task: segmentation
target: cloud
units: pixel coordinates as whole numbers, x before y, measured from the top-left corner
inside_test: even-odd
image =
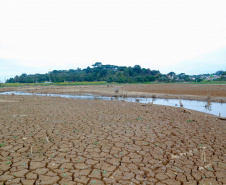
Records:
[[[30,69],[34,68],[38,71],[47,71],[50,69],[64,69],[90,66],[97,61],[110,64],[132,66],[138,64],[144,67],[164,71],[175,64],[183,66],[183,62],[214,51],[226,46],[226,4],[225,0],[191,0],[187,1],[175,0],[144,0],[140,1],[136,0],[116,0],[112,1],[94,0],[87,0],[83,1],[75,0],[67,0],[63,1],[55,0],[9,0],[0,3],[0,58],[7,60],[14,60],[25,69]],[[12,66],[7,73],[14,70]]]

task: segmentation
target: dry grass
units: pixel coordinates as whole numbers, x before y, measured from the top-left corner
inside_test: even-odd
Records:
[[[0,103],[15,103],[20,101],[9,100],[1,99],[0,99]]]
[[[117,87],[114,91],[115,93],[119,93],[119,89]]]

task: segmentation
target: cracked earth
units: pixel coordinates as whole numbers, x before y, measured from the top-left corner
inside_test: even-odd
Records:
[[[226,124],[225,120],[220,120],[210,115],[194,111],[185,111],[181,108],[168,107],[156,105],[124,102],[93,100],[74,100],[55,97],[22,96],[0,95],[0,185],[40,185],[107,184],[140,184],[161,185],[165,184],[172,185],[207,185],[226,184],[226,169],[225,138]]]

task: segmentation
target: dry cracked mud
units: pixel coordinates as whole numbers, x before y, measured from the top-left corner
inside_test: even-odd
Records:
[[[194,111],[185,111],[181,108],[170,107],[147,104],[111,101],[91,100],[74,100],[55,97],[20,96],[0,95],[0,110],[0,185],[40,185],[107,184],[120,185],[118,184],[169,185],[221,185],[226,184],[226,167],[225,140],[226,122],[206,114]]]

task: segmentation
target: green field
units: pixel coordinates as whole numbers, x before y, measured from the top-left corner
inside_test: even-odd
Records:
[[[226,84],[226,81],[203,81],[201,82],[173,82],[175,83],[171,82],[167,83],[163,82],[153,82],[149,84]]]
[[[85,85],[105,85],[108,83],[104,81],[98,81],[96,82],[68,82],[52,83],[4,83],[0,84],[0,87],[17,87],[34,86],[68,86]]]
[[[105,81],[96,81],[94,82],[69,82],[51,83],[4,83],[0,84],[0,87],[17,87],[34,86],[68,86],[85,85],[107,85],[108,83]],[[201,82],[189,82],[179,83],[177,82],[173,83],[155,82],[137,83],[131,83],[134,84],[226,84],[226,81],[203,81]],[[128,83],[109,83],[109,84],[114,85],[124,85]]]
[[[222,85],[226,84],[226,81],[204,81],[200,82],[152,82],[138,83],[130,83],[133,84],[211,84],[209,85],[214,84],[224,84]],[[126,84],[120,83],[114,83],[119,85],[121,84],[124,85]]]
[[[226,84],[226,81],[204,81],[200,82],[194,82],[182,83],[185,84]]]

